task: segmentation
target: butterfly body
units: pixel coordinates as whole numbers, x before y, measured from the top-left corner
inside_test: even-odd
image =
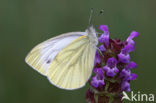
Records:
[[[98,40],[97,35],[95,30],[92,26],[90,27],[86,30],[86,32],[88,35],[88,37],[90,41],[90,43],[96,46],[98,44]]]
[[[74,32],[66,33],[56,37],[50,39],[40,44],[33,48],[31,52],[28,55],[25,60],[29,65],[40,73],[47,77],[50,82],[54,85],[60,88],[70,90],[77,89],[85,85],[91,75],[94,64],[95,53],[96,51],[96,46],[98,42],[95,29],[93,27],[89,27],[85,32]]]

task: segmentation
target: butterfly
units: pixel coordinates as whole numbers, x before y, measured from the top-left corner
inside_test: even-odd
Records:
[[[41,43],[32,49],[28,54],[25,59],[26,63],[32,67],[34,69],[43,75],[47,77],[50,82],[50,83],[59,88],[64,89],[71,90],[80,88],[84,86],[90,77],[91,76],[94,65],[95,54],[97,47],[98,41],[96,32],[92,25],[85,30],[85,32],[73,32],[65,33],[59,36],[57,36]]]

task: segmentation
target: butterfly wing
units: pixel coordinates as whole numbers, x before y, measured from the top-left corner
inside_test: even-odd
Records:
[[[59,52],[54,59],[50,65],[48,71],[47,76],[50,82],[54,85],[60,88],[66,89],[70,90],[79,88],[85,85],[85,84],[91,75],[94,63],[95,54],[95,50],[96,50],[94,45],[91,45],[91,44],[88,37],[86,36],[81,36],[75,40],[66,47]]]
[[[47,76],[47,71],[50,65],[57,54],[64,48],[68,45],[74,40],[83,35],[87,35],[86,34],[85,32],[73,32],[69,33],[63,34],[62,35],[52,38],[40,44],[33,48],[29,54],[27,56],[25,60],[27,64],[28,64],[37,71],[43,75]]]

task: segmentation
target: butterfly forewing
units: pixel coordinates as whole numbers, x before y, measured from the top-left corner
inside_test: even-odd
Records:
[[[91,44],[88,37],[86,36],[81,36],[72,42],[66,47],[59,52],[50,65],[48,69],[47,76],[51,83],[60,88],[67,89],[76,89],[81,87],[85,85],[85,84],[89,78],[92,72],[93,67],[94,63],[95,51],[96,50],[94,46],[92,45]]]
[[[40,73],[46,76],[47,75],[47,71],[50,65],[57,54],[64,48],[68,45],[74,40],[83,35],[87,35],[86,34],[85,32],[70,32],[72,33],[67,33],[60,36],[55,37],[44,42],[38,45],[34,48],[31,51],[27,56],[25,60],[29,65]]]

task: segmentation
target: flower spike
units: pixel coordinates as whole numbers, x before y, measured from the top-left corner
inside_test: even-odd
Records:
[[[131,72],[132,69],[137,68],[137,64],[135,62],[131,61],[130,54],[132,52],[135,50],[135,43],[133,39],[134,38],[138,37],[139,33],[135,31],[132,31],[129,36],[125,41],[122,41],[118,39],[112,39],[109,37],[109,33],[108,26],[106,25],[101,25],[100,24],[99,29],[103,31],[103,34],[98,38],[99,42],[98,51],[99,49],[101,54],[100,56],[98,52],[96,52],[94,67],[93,72],[94,76],[89,80],[91,88],[89,88],[86,94],[86,99],[88,103],[109,103],[111,99],[111,103],[122,103],[122,92],[124,91],[128,92],[131,91],[130,86],[130,82],[138,77],[137,74]],[[114,96],[111,94],[115,94]]]

